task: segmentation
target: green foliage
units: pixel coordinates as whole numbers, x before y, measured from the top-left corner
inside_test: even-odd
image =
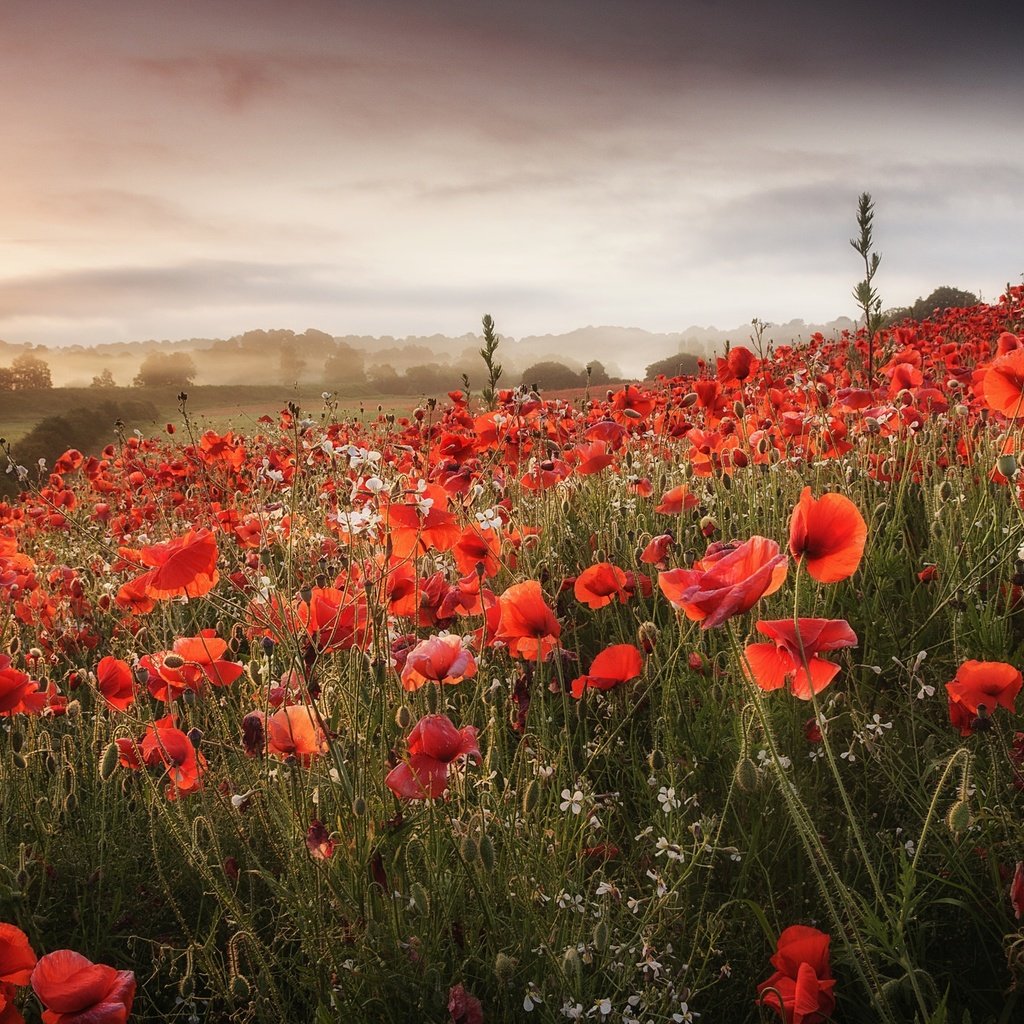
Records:
[[[699,372],[698,357],[690,353],[680,352],[648,365],[645,371],[645,379],[652,380],[662,375],[669,378],[685,375],[695,375]]]
[[[197,374],[197,369],[193,358],[186,352],[165,353],[155,352],[147,356],[133,380],[133,385],[144,387],[181,388],[190,386],[194,381]]]
[[[94,376],[90,384],[90,388],[101,389],[107,389],[116,388],[117,385],[109,368],[104,368],[100,374]]]
[[[867,375],[869,381],[873,381],[874,363],[874,337],[882,323],[881,300],[877,291],[872,284],[880,263],[881,255],[872,251],[872,243],[874,206],[870,194],[866,192],[860,195],[858,203],[857,220],[859,235],[855,238],[850,239],[850,244],[863,259],[864,263],[865,277],[855,288],[853,294],[862,312],[867,339],[868,353]]]
[[[494,360],[499,343],[499,338],[495,331],[494,321],[489,314],[485,314],[482,319],[484,346],[479,352],[487,371],[487,381],[482,393],[483,400],[489,409],[494,409],[497,401],[497,384],[502,374],[502,366]]]
[[[30,391],[52,389],[52,378],[50,369],[46,361],[29,353],[24,353],[13,360],[11,368],[0,368],[0,391]]]
[[[572,369],[559,361],[549,360],[536,363],[524,370],[521,376],[521,384],[525,386],[535,386],[544,389],[561,389],[578,387],[586,383],[586,374]]]
[[[882,326],[891,326],[905,319],[922,320],[929,318],[938,311],[953,308],[968,308],[977,304],[980,300],[977,294],[950,286],[939,286],[925,298],[918,298],[913,305],[888,309],[882,313]]]

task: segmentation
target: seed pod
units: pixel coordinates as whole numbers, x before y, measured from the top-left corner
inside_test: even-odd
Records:
[[[179,655],[171,653],[165,656],[163,662],[164,666],[169,669],[174,670],[182,668],[185,664],[185,660]]]
[[[493,872],[495,864],[495,851],[493,843],[488,834],[483,834],[480,839],[478,846],[478,851],[481,863],[484,868],[487,872]]]
[[[757,769],[753,761],[750,757],[745,756],[739,760],[736,767],[735,774],[735,781],[737,786],[745,793],[751,793],[757,788],[759,780]]]
[[[1015,476],[1018,470],[1018,464],[1015,456],[1011,454],[1003,454],[998,457],[996,463],[997,471],[1006,478],[1011,479]]]

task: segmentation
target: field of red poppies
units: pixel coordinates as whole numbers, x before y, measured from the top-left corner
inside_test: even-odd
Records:
[[[470,395],[369,421],[288,407],[252,436],[195,432],[187,408],[163,438],[128,436],[99,453],[66,452],[53,467],[10,466],[26,487],[19,502],[0,505],[0,1022],[243,1021],[560,1021],[1012,1022],[1024,1008],[1024,726],[1018,712],[1024,644],[1024,477],[1018,461],[1024,412],[1024,287],[998,301],[886,330],[874,339],[875,379],[867,377],[866,337],[812,338],[804,348],[737,347],[699,374],[565,402],[504,390],[490,407]]]

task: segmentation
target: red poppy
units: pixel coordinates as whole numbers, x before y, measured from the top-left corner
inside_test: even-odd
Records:
[[[24,712],[26,708],[24,701],[38,690],[38,683],[33,680],[26,674],[11,667],[11,658],[6,655],[0,655],[0,715],[11,715],[18,712]]]
[[[217,567],[218,553],[215,536],[206,528],[198,530],[190,530],[183,536],[163,543],[142,548],[139,559],[153,569],[132,581],[136,589],[154,600],[163,600],[181,596],[193,598],[203,596],[212,590],[219,578]]]
[[[347,592],[334,587],[327,588],[317,587],[312,588],[309,602],[300,606],[300,618],[305,621],[306,628],[317,650],[321,653],[331,653],[364,646],[369,641],[370,631],[366,598],[362,586],[357,589],[353,586]]]
[[[789,546],[791,554],[805,564],[811,577],[819,582],[830,583],[848,578],[858,569],[863,553],[867,535],[867,527],[862,515],[852,501],[839,493],[827,493],[817,500],[812,497],[810,487],[805,487],[791,518]]]
[[[1010,885],[1009,892],[1010,899],[1016,919],[1019,920],[1024,916],[1024,861],[1016,862],[1014,874]]]
[[[973,733],[973,723],[983,706],[988,712],[998,705],[1012,712],[1015,708],[1015,701],[1024,681],[1020,672],[1012,665],[1000,662],[988,662],[968,660],[959,667],[954,680],[946,684],[951,721],[964,737]]]
[[[97,687],[108,705],[118,711],[125,711],[135,701],[135,684],[132,671],[127,662],[107,655],[99,661],[96,671]]]
[[[449,765],[463,757],[480,762],[481,758],[477,742],[477,730],[470,725],[458,730],[446,715],[432,714],[424,717],[414,725],[407,739],[409,757],[393,769],[385,779],[386,784],[399,799],[424,799],[441,797],[447,789]]]
[[[500,569],[501,540],[499,534],[494,529],[479,529],[469,525],[462,532],[452,550],[453,560],[462,575],[481,573],[486,578],[496,575]]]
[[[574,594],[577,599],[592,609],[604,607],[618,598],[620,603],[625,603],[629,597],[625,589],[626,575],[622,570],[607,561],[589,567],[579,574],[574,583]]]
[[[402,687],[408,691],[417,690],[428,681],[453,685],[476,675],[477,667],[472,652],[463,647],[462,637],[450,634],[443,636],[435,636],[420,642],[407,653],[401,672]]]
[[[693,508],[700,504],[699,499],[692,495],[685,485],[680,485],[665,492],[662,496],[659,504],[655,507],[654,511],[663,514],[676,515],[685,510]]]
[[[758,1004],[772,1008],[786,1024],[823,1024],[831,1015],[835,1007],[834,984],[830,968],[830,936],[809,926],[794,925],[784,930],[779,938],[775,954],[769,961],[777,969],[771,977],[758,986]]]
[[[32,949],[27,936],[23,931],[12,924],[0,922],[0,982],[21,986],[28,984],[31,973],[37,959]]]
[[[46,1008],[42,1015],[43,1024],[124,1024],[130,1012],[135,992],[136,982],[132,971],[119,971],[106,965],[95,964],[79,953],[67,949],[55,951],[40,958],[31,975],[31,985],[36,995]]]
[[[265,724],[267,742],[269,752],[283,759],[293,755],[300,763],[308,766],[313,758],[326,752],[329,748],[328,741],[314,708],[300,704],[284,707],[267,718]]]
[[[245,667],[240,663],[227,660],[222,656],[227,652],[227,643],[216,636],[216,630],[206,629],[197,636],[181,638],[175,641],[171,650],[143,656],[138,664],[149,673],[148,690],[156,699],[169,702],[178,698],[187,690],[198,692],[208,683],[217,686],[228,686],[242,675]]]
[[[816,656],[821,652],[856,646],[857,637],[846,621],[809,618],[801,618],[795,622],[791,619],[758,621],[757,630],[771,639],[772,643],[754,643],[746,646],[744,671],[748,678],[763,690],[771,691],[781,688],[788,680],[792,694],[806,701],[827,687],[839,670],[839,666]]]
[[[646,564],[651,564],[663,569],[667,564],[668,551],[674,545],[674,537],[670,534],[663,534],[655,537],[647,544],[640,556],[640,561]]]
[[[1008,417],[1015,418],[1024,416],[1024,349],[1015,348],[991,363],[982,380],[982,392],[988,407]]]
[[[704,629],[719,625],[733,615],[747,611],[762,597],[772,594],[781,587],[786,575],[788,562],[775,541],[755,535],[745,542],[717,542],[709,546],[704,558],[695,563],[693,569],[677,569],[659,573],[659,587],[672,604],[683,611],[690,620],[701,622]]]
[[[174,715],[167,715],[148,726],[139,746],[144,763],[151,766],[164,765],[170,784],[165,792],[170,801],[181,795],[196,791],[201,787],[201,777],[206,768],[206,760],[198,751],[187,734],[176,727]],[[124,749],[119,741],[118,745],[122,750],[122,761],[124,761]]]
[[[573,697],[581,698],[585,689],[590,688],[607,691],[639,676],[643,670],[643,658],[641,653],[634,645],[621,644],[611,646],[600,652],[592,661],[589,673],[573,680],[571,685]]]
[[[539,582],[533,580],[510,586],[498,599],[500,618],[496,639],[506,643],[511,654],[526,660],[546,661],[557,644],[561,628],[551,609],[545,603]]]
[[[336,845],[325,826],[318,820],[313,820],[310,825],[305,838],[306,845],[312,857],[317,860],[328,860],[334,855]]]

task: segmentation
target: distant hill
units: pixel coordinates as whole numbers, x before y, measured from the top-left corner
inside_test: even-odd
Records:
[[[108,368],[117,385],[129,385],[148,353],[179,351],[195,353],[196,383],[267,383],[295,379],[307,383],[322,380],[325,356],[340,349],[340,364],[346,364],[346,351],[367,375],[439,364],[478,379],[481,365],[478,352],[483,340],[471,332],[455,337],[441,335],[396,337],[334,336],[312,328],[302,333],[281,329],[247,332],[229,339],[198,338],[120,342],[89,347],[78,345],[49,348],[0,341],[0,367],[27,351],[48,361],[55,386],[87,386],[95,375]],[[587,326],[562,334],[532,335],[517,339],[502,334],[498,357],[505,369],[504,381],[510,381],[532,364],[553,358],[579,371],[591,360],[599,360],[613,377],[641,377],[649,364],[682,351],[705,357],[724,350],[726,343],[747,344],[753,332],[749,324],[726,330],[693,325],[678,332],[662,333],[622,326]],[[790,345],[819,331],[827,337],[857,325],[844,316],[825,324],[808,324],[801,320],[768,326],[763,339]],[[286,360],[279,359],[282,347],[289,353]]]

